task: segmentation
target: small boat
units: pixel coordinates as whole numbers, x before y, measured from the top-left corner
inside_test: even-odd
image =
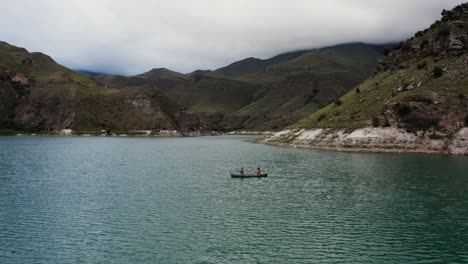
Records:
[[[268,175],[267,173],[255,174],[243,174],[235,173],[231,173],[231,177],[234,178],[255,178],[268,177]]]

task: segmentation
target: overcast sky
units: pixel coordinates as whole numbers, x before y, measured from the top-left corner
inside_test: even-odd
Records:
[[[427,27],[440,17],[442,9],[450,9],[467,0],[257,0],[31,0],[0,0],[0,39],[14,45],[25,47],[30,51],[40,51],[52,56],[58,62],[72,68],[126,74],[140,73],[153,68],[164,67],[183,72],[190,72],[197,69],[216,69],[237,60],[249,57],[265,58],[284,52],[350,42],[386,43],[402,40]]]

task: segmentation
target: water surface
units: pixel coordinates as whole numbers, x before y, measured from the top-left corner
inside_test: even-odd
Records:
[[[453,156],[342,153],[273,147],[245,142],[250,137],[224,136],[220,137],[178,138],[22,137],[0,137],[0,263],[379,263],[468,263],[468,158]],[[241,165],[252,171],[258,166],[266,169],[270,177],[258,179],[231,179],[228,173]]]

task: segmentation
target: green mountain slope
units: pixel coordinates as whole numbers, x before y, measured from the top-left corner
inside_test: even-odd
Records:
[[[268,89],[264,96],[247,106],[233,113],[225,120],[224,124],[228,129],[230,125],[240,126],[244,129],[276,130],[292,124],[318,110],[343,95],[372,74],[380,54],[374,46],[359,43],[342,45],[307,52],[289,61],[269,66],[266,72],[283,76],[283,80],[267,84]]]
[[[303,51],[299,51],[291,52],[280,54],[268,59],[263,60],[261,59],[251,57],[240,61],[235,62],[227,66],[217,69],[215,72],[221,75],[231,78],[237,78],[252,81],[270,81],[275,80],[277,76],[267,73],[267,67],[292,60],[308,52],[308,49]]]
[[[197,116],[185,110],[183,106],[170,99],[157,89],[146,85],[135,87],[131,90],[107,88],[89,76],[75,72],[58,64],[48,56],[41,53],[29,53],[24,49],[15,47],[4,42],[0,42],[0,129],[10,129],[30,131],[58,131],[62,129],[73,129],[79,131],[99,131],[103,129],[121,130],[156,129],[178,129],[182,131],[192,131],[200,129],[201,124]]]
[[[321,49],[281,54],[266,60],[251,58],[240,61],[214,71],[198,71],[185,75],[165,69],[154,69],[146,73],[130,77],[120,76],[98,76],[98,80],[112,87],[120,88],[129,86],[146,84],[158,87],[171,98],[186,105],[203,118],[211,129],[228,131],[237,129],[262,130],[280,129],[297,121],[316,111],[341,96],[354,86],[372,74],[378,59],[382,53],[378,46],[359,43],[353,43]]]

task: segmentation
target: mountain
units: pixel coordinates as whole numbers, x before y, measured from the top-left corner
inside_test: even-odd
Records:
[[[254,102],[231,114],[225,121],[226,125],[233,124],[248,130],[277,130],[285,126],[290,125],[325,106],[346,93],[373,73],[377,61],[381,54],[374,46],[360,43],[354,43],[325,48],[306,52],[290,60],[268,66],[263,74],[270,74],[283,77],[279,80],[267,84],[267,90],[263,96]]]
[[[375,75],[357,86],[341,98],[293,125],[289,129],[269,138],[265,142],[325,148],[352,150],[423,152],[436,152],[460,154],[468,153],[468,4],[463,4],[450,11],[443,11],[441,20],[434,23],[430,28],[416,33],[415,36],[401,43],[378,63]]]
[[[331,69],[334,70],[342,64],[367,63],[372,67],[376,64],[377,60],[383,53],[384,48],[389,45],[375,45],[360,43],[350,43],[325,48],[299,51],[284,53],[265,60],[254,58],[248,58],[231,64],[225,67],[216,70],[215,72],[231,78],[236,78],[253,81],[276,81],[281,80],[294,73],[307,72],[321,70],[322,66],[329,66],[323,71]]]
[[[97,80],[107,85],[116,89],[132,89],[133,86],[146,85],[153,87],[158,87],[166,95],[176,101],[186,106],[204,120],[207,125],[207,129],[214,130],[224,130],[219,125],[224,116],[251,103],[264,88],[258,84],[228,78],[215,74],[198,72],[185,75],[165,69],[154,69],[145,73],[130,77],[122,76],[98,76]]]
[[[308,52],[310,50],[305,50],[303,51],[299,51],[291,52],[280,54],[268,59],[263,60],[261,59],[250,57],[233,63],[227,66],[215,70],[215,72],[224,76],[232,78],[237,78],[246,79],[251,81],[260,80],[268,80],[276,76],[270,74],[266,74],[267,70],[269,66],[295,59],[296,58]]]
[[[4,42],[0,42],[0,129],[49,132],[65,129],[72,129],[78,132],[99,132],[103,129],[120,130],[124,131],[137,130],[177,129],[183,132],[198,131],[202,125],[198,117],[189,111],[182,105],[169,98],[156,88],[146,85],[136,86],[131,89],[115,89],[106,87],[90,76],[78,73],[60,65],[47,55],[40,53],[29,53],[27,50],[10,45]]]
[[[75,69],[74,71],[87,75],[94,77],[101,75],[105,75],[107,73],[102,72],[98,72],[92,71],[81,69]]]
[[[149,72],[129,77],[125,76],[105,75],[96,77],[99,81],[112,87],[119,88],[146,84],[160,88],[167,96],[185,105],[202,117],[210,129],[227,131],[243,129],[248,130],[278,130],[303,118],[338,98],[372,74],[378,59],[384,54],[381,46],[358,43],[353,43],[318,49],[292,52],[281,54],[265,60],[250,58],[239,61],[214,71],[198,71],[188,74],[182,74],[165,69],[154,69]]]

